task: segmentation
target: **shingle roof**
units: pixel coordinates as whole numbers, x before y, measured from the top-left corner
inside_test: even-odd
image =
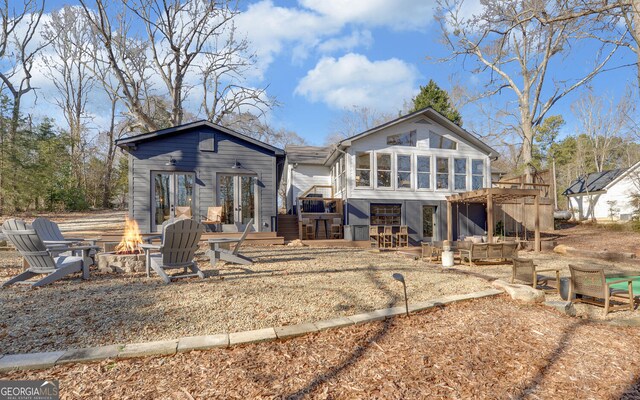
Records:
[[[332,147],[302,146],[294,145],[286,145],[285,150],[286,156],[289,164],[293,164],[298,163],[302,164],[323,165],[326,159],[332,150]]]
[[[622,169],[617,169],[606,171],[592,173],[587,176],[585,181],[584,177],[574,180],[568,188],[562,194],[567,195],[582,193],[601,191],[609,184],[625,172],[627,168]]]

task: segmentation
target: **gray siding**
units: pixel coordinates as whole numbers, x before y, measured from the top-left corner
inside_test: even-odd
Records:
[[[436,206],[434,240],[445,240],[447,233],[447,206],[446,201],[434,200],[421,201],[417,200],[372,200],[350,199],[347,203],[347,225],[354,226],[368,226],[370,222],[370,204],[387,203],[402,204],[402,214],[401,221],[403,225],[407,225],[409,230],[410,243],[415,245],[423,241],[422,232],[423,223],[422,210],[422,205]],[[458,208],[453,207],[453,235],[455,240],[459,235],[458,229],[461,235],[482,235],[485,230],[486,213],[482,204],[469,204],[468,215],[466,206],[462,205]],[[345,238],[352,240],[350,228],[345,228]]]
[[[152,231],[151,210],[152,201],[151,180],[152,172],[157,171],[194,172],[196,185],[194,190],[195,204],[194,214],[197,219],[206,214],[208,207],[216,205],[217,198],[216,185],[218,174],[238,174],[240,170],[230,168],[237,161],[243,165],[244,171],[257,173],[258,183],[256,192],[258,217],[257,228],[261,231],[271,231],[271,219],[277,215],[277,183],[276,167],[277,159],[274,154],[261,147],[207,127],[195,129],[157,138],[149,141],[138,143],[135,150],[131,150],[129,167],[130,175],[129,210],[130,216],[136,220],[143,232]],[[200,150],[200,141],[211,136],[200,132],[215,133],[215,151]],[[176,165],[172,166],[164,165],[172,158],[176,160]],[[203,149],[211,148],[209,143]]]

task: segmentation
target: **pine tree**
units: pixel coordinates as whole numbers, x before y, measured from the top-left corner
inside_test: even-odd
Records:
[[[425,108],[430,107],[437,111],[456,124],[462,127],[462,118],[460,114],[451,103],[447,91],[442,89],[431,79],[426,86],[421,86],[419,94],[413,98],[413,107],[410,112],[413,112]]]

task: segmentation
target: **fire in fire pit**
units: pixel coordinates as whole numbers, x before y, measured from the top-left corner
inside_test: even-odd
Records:
[[[119,255],[132,254],[141,254],[142,250],[140,246],[143,242],[138,225],[136,221],[127,217],[126,217],[124,234],[122,239],[120,243],[115,247],[115,254]]]

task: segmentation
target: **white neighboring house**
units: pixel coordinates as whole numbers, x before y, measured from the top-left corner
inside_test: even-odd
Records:
[[[289,146],[285,148],[286,158],[282,183],[286,187],[287,212],[300,215],[314,210],[300,209],[299,196],[316,185],[330,186],[334,197],[342,200],[344,210],[339,210],[345,224],[344,238],[354,240],[368,240],[368,225],[408,225],[411,242],[442,240],[446,235],[446,196],[491,186],[491,161],[497,158],[497,152],[476,137],[431,108],[427,108],[401,117],[346,139],[331,147]],[[484,233],[486,229],[486,212],[483,205],[473,204],[454,210],[454,237]]]
[[[586,179],[583,177],[575,180],[563,193],[567,198],[575,219],[580,220],[592,219],[599,220],[630,220],[634,212],[631,195],[640,193],[640,162],[627,169],[617,169],[589,174]]]

